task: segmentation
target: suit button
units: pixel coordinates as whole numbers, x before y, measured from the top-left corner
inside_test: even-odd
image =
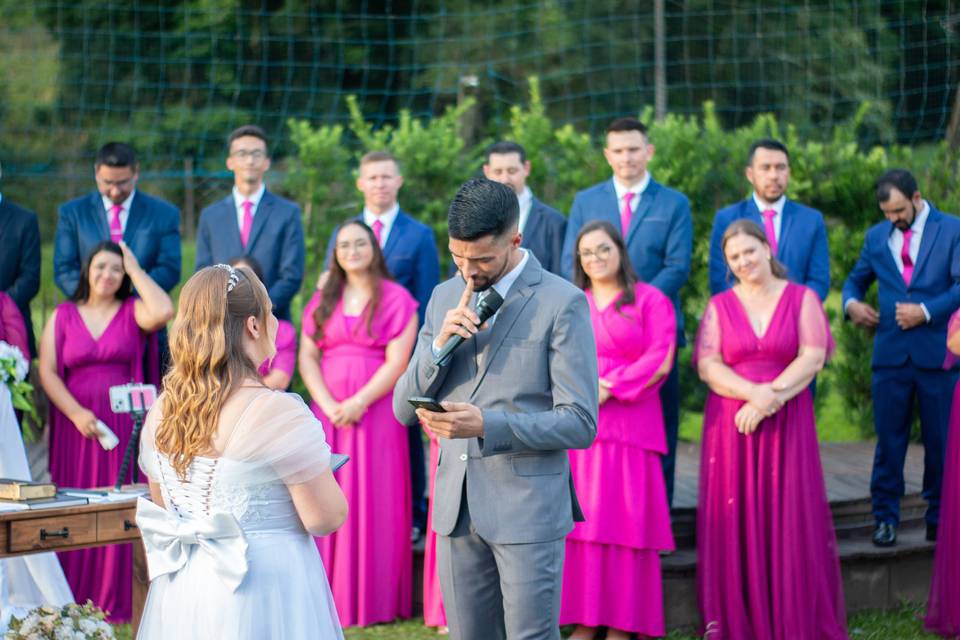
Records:
[[[461,454],[460,456],[460,460],[462,461],[466,461],[468,459],[468,455],[466,454]]]

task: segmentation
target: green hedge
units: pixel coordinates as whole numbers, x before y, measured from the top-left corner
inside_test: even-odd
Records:
[[[746,151],[754,139],[769,136],[783,140],[790,150],[792,178],[787,196],[823,211],[828,223],[833,288],[838,291],[859,253],[865,229],[881,218],[872,193],[873,181],[889,166],[905,166],[916,173],[924,195],[942,210],[960,213],[960,153],[942,146],[916,150],[901,147],[865,148],[859,140],[868,136],[878,109],[864,103],[850,122],[822,132],[820,139],[800,138],[795,128],[767,114],[738,129],[723,129],[711,103],[704,104],[701,116],[670,116],[654,122],[650,108],[638,114],[650,127],[649,136],[657,150],[649,168],[657,180],[686,194],[691,202],[695,233],[694,259],[689,282],[684,291],[684,308],[691,338],[708,296],[707,263],[710,230],[715,210],[748,196],[750,188],[743,175]],[[388,149],[401,161],[405,183],[400,195],[403,207],[434,227],[443,257],[446,253],[446,209],[460,182],[479,171],[484,147],[494,140],[491,136],[471,144],[465,140],[461,123],[473,105],[469,101],[425,122],[403,113],[397,125],[374,129],[352,99],[350,126],[313,126],[305,121],[289,121],[296,154],[290,165],[288,188],[304,204],[308,244],[308,286],[319,270],[322,251],[334,225],[361,209],[362,199],[354,187],[356,159],[369,150]],[[546,116],[537,80],[531,78],[528,104],[513,106],[509,122],[497,135],[524,144],[533,166],[530,187],[547,202],[566,212],[576,192],[611,175],[601,152],[603,143],[567,124],[559,127]],[[832,296],[828,305],[839,350],[828,373],[823,377],[821,399],[832,390],[841,394],[851,420],[856,422],[864,435],[872,432],[869,390],[871,335],[840,321],[837,296]],[[701,410],[704,391],[688,365],[689,349],[681,357],[685,408]]]

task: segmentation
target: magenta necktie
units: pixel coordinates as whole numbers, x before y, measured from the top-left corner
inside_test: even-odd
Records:
[[[373,222],[372,229],[378,244],[382,247],[383,245],[382,237],[383,223],[378,219]]]
[[[764,220],[764,228],[773,257],[777,257],[778,253],[778,247],[775,230],[774,222],[774,218],[776,215],[776,211],[772,209],[768,209],[761,212]]]
[[[623,195],[624,201],[624,205],[620,215],[622,231],[624,239],[626,239],[632,217],[632,210],[630,205],[631,201],[635,194],[632,192],[628,192]]]
[[[110,228],[110,238],[112,242],[119,244],[123,237],[123,230],[120,218],[120,214],[123,210],[123,205],[115,204],[111,207]]]
[[[252,227],[253,221],[252,209],[253,203],[246,200],[242,202],[243,212],[243,220],[240,234],[243,247],[246,249]]]
[[[903,266],[902,276],[906,285],[909,287],[914,269],[914,265],[910,255],[910,243],[913,233],[912,229],[903,230],[903,245],[901,251],[901,255]]]

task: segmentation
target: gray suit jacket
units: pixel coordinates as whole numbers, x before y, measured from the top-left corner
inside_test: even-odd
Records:
[[[440,535],[450,535],[457,522],[464,485],[471,520],[479,535],[490,542],[504,544],[542,542],[559,538],[572,531],[574,519],[583,520],[572,483],[567,449],[589,447],[596,436],[598,407],[597,355],[588,306],[584,294],[568,282],[544,270],[532,254],[498,312],[487,342],[478,354],[476,338],[464,343],[443,366],[433,366],[432,343],[447,311],[457,305],[465,284],[458,276],[434,288],[414,355],[394,391],[394,412],[403,425],[414,423],[415,415],[406,398],[427,395],[440,400],[469,402],[483,410],[484,438],[441,440],[433,506],[433,528]]]

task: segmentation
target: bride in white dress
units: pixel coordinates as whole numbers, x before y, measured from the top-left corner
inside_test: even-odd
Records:
[[[250,270],[219,265],[198,271],[184,286],[170,340],[173,367],[164,380],[165,390],[148,417],[141,440],[140,464],[149,479],[152,501],[140,500],[137,519],[145,544],[151,583],[138,637],[145,640],[304,638],[337,639],[343,638],[323,565],[312,536],[332,533],[346,518],[347,504],[330,470],[330,452],[320,425],[298,395],[267,390],[257,374],[257,366],[273,354],[277,326],[265,288]]]

